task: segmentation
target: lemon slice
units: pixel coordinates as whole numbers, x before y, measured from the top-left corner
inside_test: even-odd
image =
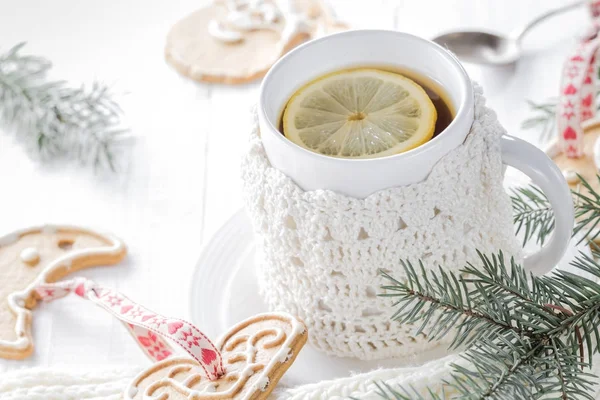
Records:
[[[376,69],[356,69],[329,74],[306,85],[294,94],[287,105],[283,117],[283,132],[288,139],[305,148],[320,154],[343,158],[370,158],[388,156],[408,151],[428,141],[433,136],[437,115],[435,107],[423,88],[413,81],[401,75]]]

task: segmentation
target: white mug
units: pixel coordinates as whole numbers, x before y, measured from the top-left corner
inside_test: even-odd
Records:
[[[326,189],[356,198],[364,198],[380,190],[419,182],[426,178],[436,163],[446,154],[464,142],[474,119],[474,99],[472,82],[456,57],[440,46],[430,41],[403,32],[378,30],[356,30],[336,34],[311,41],[295,49],[280,59],[265,76],[260,89],[258,116],[262,142],[271,165],[285,174],[304,190]],[[420,73],[444,87],[457,114],[450,125],[440,134],[423,145],[402,154],[372,159],[345,159],[326,156],[307,150],[285,138],[278,130],[279,119],[286,103],[296,90],[311,80],[330,72],[364,65],[381,65],[403,67]],[[520,139],[506,135],[501,140],[503,162],[526,173],[547,195],[555,215],[555,230],[550,240],[537,252],[526,257],[524,266],[538,275],[547,272],[555,266],[566,251],[572,232],[574,220],[572,200],[569,188],[560,170],[540,149]]]

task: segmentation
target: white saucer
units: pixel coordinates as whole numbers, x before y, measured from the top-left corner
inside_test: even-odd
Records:
[[[244,211],[240,210],[229,219],[214,236],[204,249],[197,264],[192,283],[191,300],[191,310],[192,320],[205,334],[215,338],[236,323],[255,314],[269,311],[259,295],[254,262],[255,244],[250,220]],[[307,344],[285,376],[285,384],[290,385],[312,383],[327,379],[347,376],[352,373],[366,372],[378,368],[402,367],[417,366],[433,359],[440,358],[448,354],[447,350],[442,346],[418,356],[366,362],[354,359],[345,359],[328,356],[318,351]],[[577,246],[575,238],[557,268],[574,271],[569,263],[581,250],[590,256],[589,246],[581,245]]]

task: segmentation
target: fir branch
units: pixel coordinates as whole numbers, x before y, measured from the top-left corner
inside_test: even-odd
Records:
[[[51,68],[51,63],[44,58],[21,53],[25,43],[20,43],[0,56],[0,122],[13,132],[32,155],[45,162],[61,159],[73,159],[84,165],[92,165],[96,168],[106,168],[114,171],[117,167],[116,157],[121,154],[123,136],[127,131],[122,126],[121,121],[122,111],[113,99],[108,87],[96,82],[90,87],[71,88],[64,81],[53,81],[47,78],[48,72]]]
[[[573,191],[575,198],[575,216],[578,222],[577,223],[574,230],[574,234],[581,232],[585,232],[584,237],[590,241],[594,241],[600,232],[595,230],[600,222],[600,196],[582,176],[578,175],[582,185],[585,190],[585,194],[580,191]],[[596,175],[596,177],[600,183],[600,175]]]
[[[543,244],[553,230],[555,221],[553,212],[546,196],[540,189],[530,184],[527,188],[514,189],[511,198],[514,215],[513,221],[516,226],[517,233],[524,231],[523,246],[535,237],[536,243]],[[590,184],[583,177],[578,175],[584,191],[571,191],[575,199],[574,207],[576,222],[573,235],[583,233],[580,242],[584,240],[593,241],[600,233],[600,218],[600,194],[596,193]],[[600,182],[600,174],[597,178]]]
[[[383,287],[384,292],[381,296],[394,298],[396,311],[393,318],[400,323],[422,324],[415,330],[437,340],[449,334],[453,335],[452,347],[461,345],[467,348],[462,354],[465,363],[453,365],[453,374],[446,383],[454,392],[451,399],[505,399],[524,398],[594,399],[590,394],[595,377],[588,372],[593,354],[599,352],[600,334],[600,284],[579,275],[564,271],[541,277],[530,275],[511,259],[509,264],[502,254],[487,256],[480,253],[480,264],[466,266],[458,272],[448,272],[442,269],[428,272],[420,262],[418,270],[408,261],[403,262],[405,280],[398,280],[384,273],[383,275],[391,284]],[[600,265],[591,257],[582,254],[572,264],[595,277],[600,277]],[[398,399],[411,398],[406,389],[392,389],[381,385],[381,397],[385,399]],[[441,398],[431,395],[432,400]]]
[[[531,185],[529,187],[513,189],[513,194],[511,198],[513,209],[513,222],[516,227],[517,234],[524,230],[523,245],[524,245],[535,236],[536,238],[536,243],[543,245],[546,239],[554,228],[554,214],[547,198],[543,192],[535,186]]]
[[[593,280],[565,271],[556,271],[549,275],[539,277],[529,274],[512,260],[505,260],[502,253],[489,256],[479,253],[480,262],[475,265],[469,264],[457,273],[442,270],[428,271],[420,261],[416,269],[408,260],[402,262],[405,278],[399,281],[387,274],[382,274],[391,284],[382,287],[384,292],[381,296],[394,298],[395,312],[392,318],[401,323],[415,324],[417,331],[435,341],[452,334],[451,348],[463,347],[463,363],[453,365],[453,371],[442,387],[451,397],[429,391],[426,397],[411,388],[394,388],[381,384],[378,391],[383,399],[466,399],[470,400],[530,398],[593,399],[591,393],[596,377],[589,373],[592,356],[600,351],[600,285],[595,280],[600,278],[600,266],[594,257],[600,257],[600,247],[593,246],[593,257],[582,254],[571,263],[574,267],[592,276]],[[537,187],[514,190],[512,197],[517,231],[524,233],[525,242],[534,239],[542,245],[554,228],[554,218],[548,199]],[[583,234],[590,240],[595,239],[600,221],[600,195],[580,176],[584,193],[574,193],[577,220],[574,234]]]
[[[398,281],[383,271],[381,275],[393,284],[382,286],[384,292],[380,297],[390,297],[396,301],[392,306],[397,309],[391,318],[401,324],[414,324],[420,321],[423,322],[415,329],[415,335],[426,332],[429,340],[440,340],[450,333],[452,328],[457,329],[454,338],[449,347],[453,349],[463,345],[470,345],[484,334],[510,330],[521,336],[529,336],[533,332],[512,325],[512,321],[506,311],[506,305],[499,302],[494,294],[486,296],[484,291],[481,292],[482,296],[471,296],[467,287],[467,281],[445,271],[440,267],[437,274],[428,273],[420,261],[418,275],[411,261],[401,261],[406,274],[406,281]],[[487,303],[489,307],[476,309],[475,301],[479,303]]]
[[[558,100],[556,98],[552,98],[542,103],[536,103],[530,100],[526,101],[529,108],[533,115],[522,122],[521,128],[527,130],[532,130],[534,129],[539,130],[539,137],[542,141],[547,142],[554,132],[556,123],[556,109]]]
[[[525,399],[531,399],[533,395],[539,388],[543,372],[538,371],[530,364],[535,357],[543,351],[543,345],[538,343],[534,346],[530,341],[521,338],[514,334],[507,337],[500,337],[499,343],[485,338],[478,342],[471,348],[464,352],[463,357],[467,362],[467,366],[453,364],[454,372],[451,380],[446,383],[453,387],[462,395],[458,398],[475,399],[486,399],[491,398],[500,400]]]

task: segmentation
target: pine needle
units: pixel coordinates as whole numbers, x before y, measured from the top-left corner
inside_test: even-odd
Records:
[[[531,185],[525,188],[520,188],[514,189],[511,198],[513,209],[513,222],[516,227],[517,234],[523,231],[523,246],[533,238],[536,237],[536,243],[543,245],[547,238],[554,228],[554,215],[552,209],[548,200],[544,193],[535,186]]]
[[[546,196],[540,189],[533,185],[527,187],[513,190],[511,197],[513,208],[514,217],[513,221],[516,227],[517,233],[524,232],[523,245],[535,238],[535,242],[543,245],[554,229],[555,225],[554,213]],[[574,207],[576,222],[573,235],[583,234],[579,242],[586,240],[592,242],[600,233],[600,194],[596,193],[588,182],[582,176],[578,176],[584,191],[571,191],[575,199]],[[596,179],[600,180],[600,175],[596,175]]]
[[[532,113],[532,116],[524,120],[521,125],[522,129],[529,130],[539,130],[539,137],[541,141],[546,142],[551,138],[555,131],[556,119],[556,109],[558,100],[556,98],[552,98],[542,103],[537,103],[530,100],[526,101],[529,108]]]
[[[540,277],[529,274],[512,259],[507,261],[502,253],[487,255],[479,253],[479,263],[466,265],[458,273],[450,272],[440,267],[436,270],[426,270],[421,262],[414,264],[409,260],[401,260],[406,279],[401,281],[385,273],[381,274],[390,284],[382,286],[382,297],[393,298],[395,311],[392,318],[399,323],[415,325],[415,334],[425,334],[431,341],[452,335],[451,348],[462,348],[463,363],[452,365],[453,371],[443,384],[444,393],[440,394],[430,390],[426,397],[410,388],[396,388],[382,383],[378,384],[378,395],[385,400],[409,399],[430,400],[460,399],[465,400],[562,399],[593,399],[592,391],[597,379],[590,371],[593,355],[600,352],[600,284],[596,282],[600,277],[600,247],[591,241],[597,238],[600,224],[600,196],[586,180],[580,176],[584,192],[574,192],[576,223],[574,234],[582,234],[591,244],[593,257],[581,253],[570,265],[593,277],[589,279],[577,274],[560,270]],[[524,244],[531,240],[543,244],[555,228],[554,215],[548,200],[540,189],[533,185],[512,191],[515,229],[524,234]]]
[[[30,155],[44,162],[59,160],[76,160],[82,165],[90,165],[97,169],[107,169],[113,171],[117,169],[117,158],[124,143],[122,139],[127,130],[122,127],[121,119],[122,113],[106,85],[97,82],[88,87],[72,88],[62,81],[51,81],[47,76],[52,64],[45,58],[21,53],[26,43],[20,43],[0,56],[0,121],[26,148]]]
[[[592,356],[599,351],[598,346],[600,315],[600,284],[578,275],[563,271],[541,277],[530,275],[512,259],[507,261],[501,252],[493,255],[479,254],[480,261],[475,265],[467,265],[458,273],[439,270],[425,270],[420,262],[418,269],[408,260],[403,261],[405,281],[399,281],[386,273],[382,276],[391,283],[381,288],[385,291],[381,296],[394,298],[396,311],[392,319],[402,324],[415,324],[422,321],[415,334],[423,333],[433,340],[438,340],[447,335],[453,335],[452,347],[465,349],[461,354],[464,362],[452,365],[453,371],[443,385],[450,395],[440,394],[430,391],[426,398],[411,388],[396,388],[383,384],[378,384],[378,395],[384,399],[432,399],[508,400],[519,399],[593,399],[592,390],[597,378],[590,372]],[[596,277],[600,276],[600,265],[591,257],[581,255],[572,265]]]
[[[578,176],[585,191],[573,191],[575,198],[575,216],[578,222],[577,223],[574,230],[574,235],[583,232],[585,233],[583,237],[592,242],[598,235],[600,231],[599,229],[597,229],[600,222],[600,195],[594,191],[592,187],[582,176],[578,175]],[[595,177],[600,181],[600,174]]]
[[[439,340],[447,336],[453,337],[449,348],[462,349],[463,362],[452,366],[453,371],[443,383],[441,395],[430,388],[425,396],[411,388],[395,387],[381,383],[377,385],[379,397],[388,400],[445,400],[584,399],[593,400],[593,388],[597,379],[590,371],[593,355],[600,352],[600,284],[595,282],[600,278],[600,247],[593,242],[600,234],[600,196],[586,180],[580,176],[583,191],[574,193],[576,224],[574,231],[591,244],[593,257],[581,253],[570,265],[593,277],[588,279],[578,274],[559,270],[541,277],[529,274],[512,259],[507,261],[502,253],[488,255],[480,254],[477,265],[466,265],[457,274],[440,267],[436,270],[427,270],[420,261],[401,260],[406,279],[400,281],[382,271],[382,275],[388,282],[380,296],[393,299],[394,312],[392,319],[399,323],[415,325],[414,334],[424,334],[431,340]],[[555,228],[554,214],[546,195],[538,188],[531,185],[513,191],[511,196],[517,233],[524,233],[523,245],[532,240],[542,246]],[[527,128],[542,126],[554,119],[554,104],[529,104],[543,115],[526,123]]]

